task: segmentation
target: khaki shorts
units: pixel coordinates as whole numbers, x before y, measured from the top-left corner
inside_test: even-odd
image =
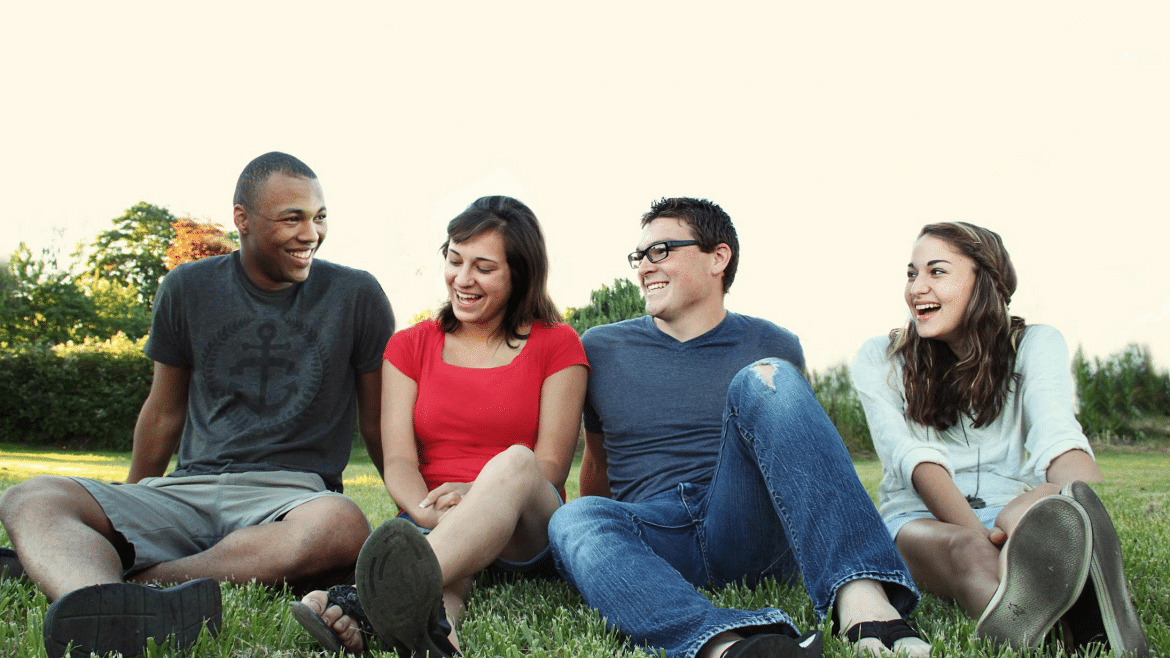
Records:
[[[145,478],[136,484],[113,484],[85,478],[71,478],[86,489],[100,505],[116,531],[126,539],[130,550],[121,556],[126,575],[163,563],[206,551],[232,532],[241,528],[279,521],[291,510],[316,498],[335,496],[347,500],[345,496],[327,490],[321,477],[311,473],[280,471],[262,472],[251,472],[173,477]]]

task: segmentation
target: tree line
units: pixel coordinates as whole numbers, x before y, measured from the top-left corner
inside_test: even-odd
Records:
[[[151,304],[163,275],[178,264],[238,249],[238,236],[210,223],[175,217],[166,209],[142,201],[112,220],[112,228],[77,246],[69,263],[63,263],[59,248],[51,247],[36,255],[23,243],[0,270],[0,440],[127,450],[136,414],[149,388],[151,367],[141,348],[150,327]],[[1106,359],[1089,359],[1078,348],[1072,366],[1078,392],[1078,419],[1088,436],[1101,442],[1170,441],[1170,375],[1155,368],[1147,349],[1134,345]],[[808,374],[813,390],[853,455],[872,454],[872,443],[859,399],[851,385],[846,364]],[[587,306],[566,309],[565,319],[580,335],[593,326],[644,316],[644,303],[638,286],[623,278],[592,291]],[[432,315],[425,310],[412,318],[412,323]]]
[[[213,224],[188,217],[177,218],[166,209],[142,201],[111,221],[113,227],[78,245],[66,261],[59,245],[48,246],[37,255],[23,242],[0,269],[0,348],[35,344],[50,345],[94,339],[100,341],[122,334],[134,342],[149,332],[152,300],[165,273],[183,262],[238,249],[238,237]]]

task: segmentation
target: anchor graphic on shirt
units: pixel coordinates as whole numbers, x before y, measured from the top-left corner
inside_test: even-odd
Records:
[[[275,322],[266,322],[257,327],[257,337],[261,340],[260,344],[243,343],[241,347],[244,351],[259,350],[258,356],[241,359],[228,372],[233,376],[243,375],[246,369],[259,368],[259,390],[255,398],[250,399],[247,393],[237,387],[233,387],[240,400],[257,415],[265,415],[268,411],[281,407],[297,393],[298,387],[295,379],[279,389],[284,393],[278,400],[269,400],[269,390],[270,378],[281,370],[288,376],[297,374],[297,363],[291,359],[275,356],[273,352],[286,351],[292,349],[291,343],[273,343],[277,333]]]

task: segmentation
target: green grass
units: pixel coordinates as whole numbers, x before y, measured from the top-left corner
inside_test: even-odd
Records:
[[[645,656],[647,652],[631,649],[563,582],[481,586],[470,599],[461,635],[467,655],[513,657]],[[1170,543],[1170,453],[1103,446],[1097,454],[1107,482],[1095,487],[1110,509],[1122,540],[1131,589],[1153,648],[1164,657],[1170,654]],[[215,639],[205,635],[187,655],[199,657],[243,656],[302,657],[319,655],[318,648],[288,614],[289,593],[252,584],[247,586],[222,585],[225,606],[222,631]],[[65,454],[0,444],[0,490],[40,472],[121,480],[128,469],[128,455],[121,453]],[[46,656],[39,638],[47,602],[27,580],[0,580],[0,655],[26,658]],[[951,604],[927,595],[912,619],[934,644],[936,657],[963,656],[993,658],[1013,652],[997,650],[972,640],[973,621]],[[769,582],[753,590],[735,586],[707,593],[719,606],[750,608],[777,606],[787,610],[800,625],[817,625],[810,602],[803,591]],[[366,456],[357,451],[344,479],[347,490],[376,525],[397,512]],[[857,462],[858,475],[870,492],[876,491],[881,469],[875,460]],[[848,658],[852,655],[843,643],[830,639],[826,644],[826,656]],[[166,645],[148,653],[152,658],[173,655]],[[570,496],[575,496],[575,474],[571,477]],[[11,545],[0,530],[0,544]],[[1055,655],[1049,650],[1034,655]]]

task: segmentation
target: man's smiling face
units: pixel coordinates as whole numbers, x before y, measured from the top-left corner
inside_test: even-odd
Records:
[[[261,288],[272,290],[282,289],[307,280],[315,253],[324,239],[327,227],[322,187],[317,179],[279,173],[274,173],[261,185],[256,208],[235,207],[235,222],[241,237],[241,255],[245,270],[252,281]]]
[[[722,298],[721,278],[711,276],[711,254],[703,253],[697,245],[670,248],[668,257],[656,263],[651,263],[648,258],[643,258],[638,267],[638,279],[646,304],[646,313],[656,318],[669,322],[679,319],[689,309],[708,299],[712,295]],[[637,249],[642,251],[656,242],[695,239],[688,224],[683,220],[671,217],[658,217],[645,226]]]

